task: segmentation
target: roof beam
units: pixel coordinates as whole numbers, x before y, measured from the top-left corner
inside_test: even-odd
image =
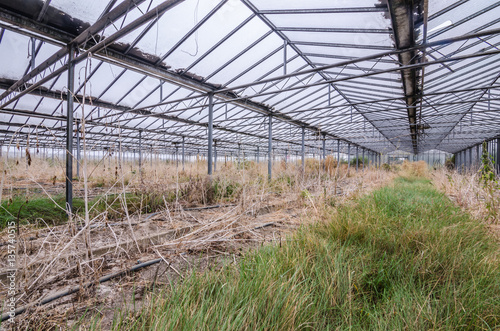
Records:
[[[415,37],[416,33],[415,28],[415,21],[421,17],[423,0],[414,1],[402,0],[388,0],[388,4],[393,28],[395,42],[397,50],[412,48],[416,45]],[[410,133],[412,141],[413,151],[416,155],[418,152],[418,135],[417,128],[416,111],[415,107],[419,101],[418,94],[420,93],[417,84],[418,76],[421,69],[417,68],[409,68],[401,70],[401,74],[406,101],[407,106],[408,118],[410,126]],[[398,57],[401,67],[407,66],[419,63],[419,53],[415,50],[399,53]]]

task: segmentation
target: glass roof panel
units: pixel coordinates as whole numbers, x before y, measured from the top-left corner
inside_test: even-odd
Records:
[[[201,1],[195,0],[186,0],[181,4],[174,7],[164,13],[158,21],[137,44],[138,48],[146,53],[162,56],[169,50],[220,2],[217,0],[205,0]],[[144,25],[142,29],[129,34],[119,40],[119,41],[130,45],[137,37],[140,33],[148,25]],[[151,8],[162,2],[156,2]],[[193,45],[189,44],[189,51]],[[140,14],[136,13],[137,17]],[[217,13],[215,16],[218,17]]]
[[[361,45],[367,45],[384,46],[393,47],[393,42],[389,34],[385,35],[379,34],[365,34],[359,33],[355,34],[341,33],[312,32],[296,31],[284,31],[284,33],[292,42],[297,41],[302,41],[322,43],[337,43]]]
[[[358,0],[354,1],[350,0],[337,0],[333,1],[329,0],[310,0],[306,1],[300,0],[275,0],[271,1],[267,0],[252,0],[253,4],[260,9],[292,9],[315,8],[338,8],[361,7],[373,7],[376,5],[380,4],[380,2],[375,0]],[[231,0],[232,2],[236,2],[238,0]]]
[[[5,30],[0,45],[0,63],[2,63],[0,70],[1,75],[3,78],[20,79],[30,64],[30,59],[27,55],[27,53],[31,48],[30,38],[16,33]],[[4,65],[8,63],[10,65]]]
[[[312,14],[288,15],[266,15],[271,21],[274,24],[278,27],[309,28],[334,28],[371,29],[386,29],[390,28],[391,24],[390,20],[384,17],[384,13],[342,13],[336,14],[326,13],[324,14],[318,13]]]
[[[212,47],[217,41],[221,39],[250,15],[252,13],[242,5],[242,8],[222,15],[214,15],[204,24],[203,28],[189,38],[165,60],[165,63],[175,69],[180,68],[185,68]],[[245,39],[233,40],[236,48],[243,47],[247,42],[246,38]],[[264,28],[262,24],[260,29],[256,31],[247,31],[247,33],[259,33]]]
[[[54,7],[68,14],[73,17],[85,22],[92,24],[97,21],[97,20],[108,4],[110,0],[87,0],[83,1],[79,0],[53,0],[50,2],[50,6]]]

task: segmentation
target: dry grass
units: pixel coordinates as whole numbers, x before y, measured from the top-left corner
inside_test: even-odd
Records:
[[[360,168],[358,173],[351,167],[349,174],[344,164],[338,169],[333,159],[327,159],[325,172],[320,161],[307,159],[305,172],[295,163],[276,162],[273,167],[273,180],[267,180],[267,163],[243,162],[218,162],[216,172],[210,179],[206,174],[206,163],[202,161],[187,163],[183,172],[181,164],[145,160],[141,172],[136,163],[125,162],[121,164],[114,158],[97,161],[87,161],[86,176],[75,182],[75,193],[89,203],[89,209],[73,216],[71,221],[62,225],[53,225],[42,217],[37,222],[21,225],[17,257],[18,268],[19,306],[38,300],[66,286],[88,282],[108,273],[136,264],[137,259],[143,261],[160,257],[169,262],[180,260],[187,253],[195,256],[201,252],[235,253],[240,249],[283,239],[285,235],[303,225],[323,217],[326,209],[334,209],[352,199],[384,185],[395,177],[395,173]],[[64,192],[63,166],[60,161],[43,160],[34,157],[27,172],[25,163],[12,160],[3,163],[4,169],[2,181],[4,197],[18,195],[53,197]],[[227,207],[189,212],[189,207],[215,205],[227,205]],[[144,215],[145,210],[158,212],[154,216]],[[6,242],[6,231],[0,234],[1,241]],[[98,204],[92,206],[88,197],[93,197]],[[82,294],[83,303],[87,304],[88,294]],[[0,291],[0,300],[7,294]],[[173,268],[182,269],[175,262]],[[2,263],[0,271],[7,267]]]
[[[400,168],[401,175],[405,176],[414,177],[419,177],[428,178],[430,173],[429,168],[426,162],[424,161],[410,162],[405,160],[401,165],[401,170]]]
[[[500,225],[500,191],[496,183],[492,183],[485,185],[480,182],[480,174],[477,172],[469,172],[462,175],[456,171],[449,171],[445,169],[440,169],[432,173],[432,179],[435,186],[453,200],[456,204],[469,213],[476,219],[481,220],[493,225]]]

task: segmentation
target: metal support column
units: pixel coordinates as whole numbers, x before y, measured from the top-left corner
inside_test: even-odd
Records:
[[[139,171],[141,174],[142,170],[142,130],[139,130]]]
[[[322,148],[323,152],[323,170],[326,170],[326,134],[323,134]]]
[[[358,171],[359,167],[359,148],[360,147],[356,146],[356,171]]]
[[[472,153],[472,148],[473,147],[469,148],[469,171],[472,171],[473,166]]]
[[[365,169],[365,150],[363,147],[362,152],[362,157],[363,163],[362,161],[363,167],[363,173]]]
[[[67,107],[66,146],[66,209],[69,215],[71,214],[73,209],[73,187],[72,183],[73,175],[73,113],[74,107],[72,93],[74,90],[74,65],[73,61],[74,57],[74,45],[68,45],[68,81],[67,88],[68,90]]]
[[[214,167],[213,171],[216,172],[217,160],[217,144],[215,140],[214,143],[214,164],[213,162]]]
[[[238,161],[237,160],[238,164],[239,166],[241,162],[241,145],[242,144],[238,143],[238,153],[237,155]]]
[[[302,167],[302,171],[305,171],[305,127],[302,127],[302,132],[301,149]]]
[[[272,176],[272,115],[269,115],[268,134],[268,179],[271,180]]]
[[[476,145],[476,169],[478,170],[480,166],[481,162],[480,155],[480,145],[478,145],[480,144]]]
[[[351,145],[352,144],[348,143],[348,159],[347,157],[348,165],[348,171],[350,167],[350,159]]]
[[[208,155],[207,159],[208,163],[208,175],[212,175],[212,165],[213,159],[212,155],[213,135],[213,93],[209,93],[208,97],[209,101],[209,109],[208,120]]]
[[[80,163],[81,159],[80,144],[80,123],[77,119],[76,142],[77,145],[76,147],[77,151],[77,177],[79,181],[80,175]]]
[[[182,169],[184,172],[185,166],[185,138],[183,135],[182,140]]]
[[[340,140],[341,139],[337,140],[337,166],[341,165],[340,164]]]
[[[500,175],[500,138],[497,138],[496,141],[496,161],[497,175]]]
[[[176,143],[175,148],[175,158],[176,168],[178,168],[179,164],[178,151],[178,147]]]
[[[258,145],[257,147],[257,163],[261,162],[260,161],[260,150]]]

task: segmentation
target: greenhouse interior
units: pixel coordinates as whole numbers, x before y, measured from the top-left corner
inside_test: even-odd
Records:
[[[81,329],[144,329],[224,330],[257,329],[495,329],[500,327],[500,68],[500,0],[0,0],[0,158],[1,162],[0,221],[2,328],[50,330]]]

